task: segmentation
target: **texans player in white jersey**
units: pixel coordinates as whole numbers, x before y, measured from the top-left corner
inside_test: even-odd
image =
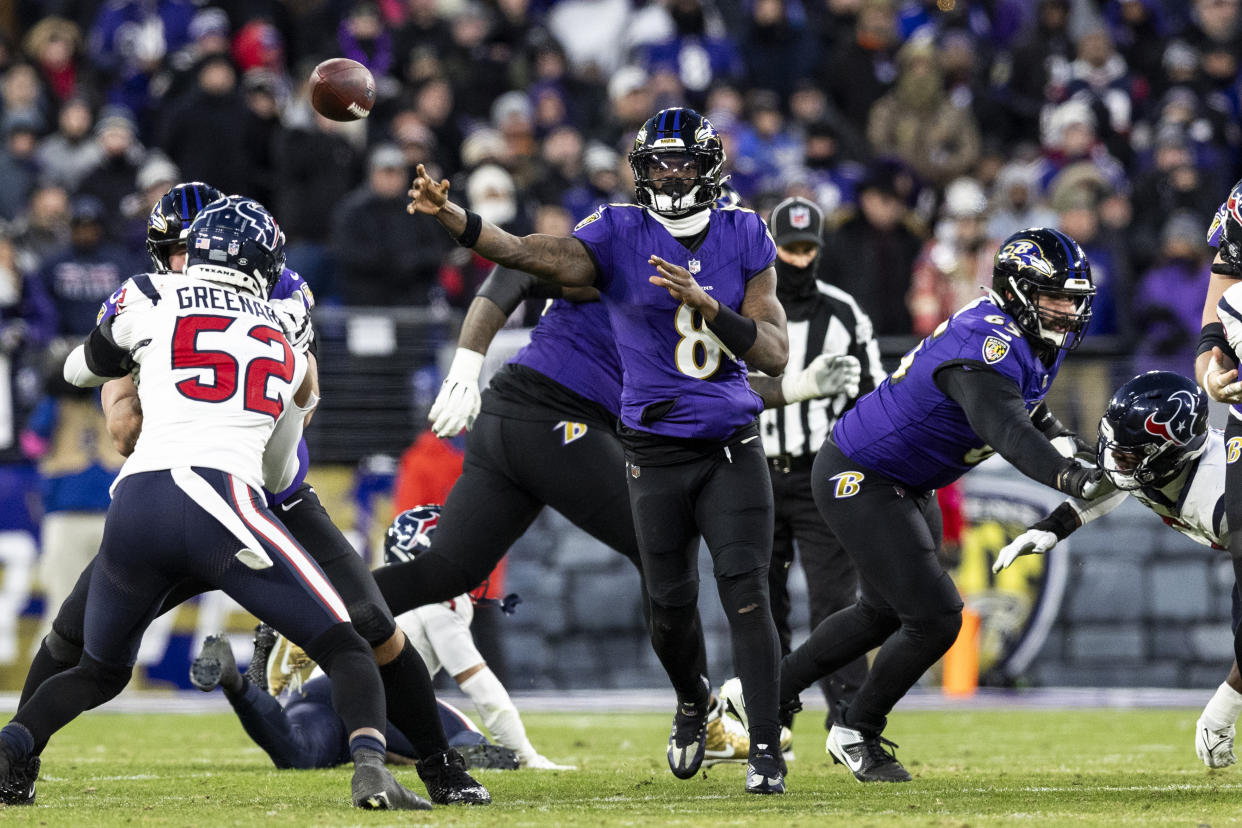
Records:
[[[1225,468],[1229,455],[1237,456],[1242,445],[1227,443],[1221,430],[1208,428],[1208,399],[1192,379],[1168,372],[1152,371],[1129,380],[1114,393],[1099,424],[1098,462],[1119,491],[1094,501],[1070,499],[1000,550],[992,571],[998,572],[1010,566],[1020,555],[1046,552],[1078,528],[1114,509],[1131,494],[1172,528],[1200,544],[1227,550],[1230,536],[1225,507]],[[1234,764],[1235,721],[1242,712],[1242,680],[1236,662],[1205,708],[1196,726],[1195,747],[1197,755],[1212,769]],[[1233,594],[1233,625],[1236,630],[1242,615],[1236,583]]]
[[[318,566],[276,521],[261,490],[281,491],[292,483],[299,469],[297,450],[304,420],[316,402],[306,377],[307,357],[289,345],[278,314],[266,301],[284,266],[284,236],[268,211],[255,201],[234,195],[212,203],[197,215],[187,236],[188,264],[185,276],[138,275],[127,282],[115,315],[103,321],[65,361],[65,379],[86,388],[141,369],[142,433],[114,484],[102,545],[94,566],[85,611],[85,642],[79,665],[45,681],[0,733],[0,787],[6,800],[26,803],[39,768],[39,756],[52,735],[83,712],[116,697],[129,681],[142,635],[175,585],[192,577],[219,588],[312,653],[328,673],[342,678],[332,702],[346,724],[355,768],[351,786],[352,803],[367,809],[429,809],[431,804],[401,786],[383,764],[385,713],[382,682],[365,640],[350,626],[347,609]]]

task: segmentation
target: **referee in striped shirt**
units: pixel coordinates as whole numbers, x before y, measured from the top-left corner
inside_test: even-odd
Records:
[[[884,377],[870,319],[848,293],[816,280],[822,242],[823,213],[814,202],[794,196],[775,206],[769,222],[777,248],[777,295],[787,314],[789,353],[786,377],[794,377],[820,355],[856,357],[861,369],[857,389],[768,409],[761,413],[761,432],[768,461],[775,504],[775,532],[769,579],[771,605],[784,655],[790,651],[788,572],[797,550],[807,580],[811,629],[837,610],[856,602],[857,576],[850,560],[820,515],[811,495],[811,469],[816,453],[838,419],[860,396],[873,390]],[[830,723],[841,701],[848,702],[867,675],[865,659],[858,659],[820,682],[828,702]],[[783,399],[797,399],[801,394],[787,393]]]

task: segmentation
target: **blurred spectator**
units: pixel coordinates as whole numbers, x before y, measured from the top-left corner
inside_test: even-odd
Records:
[[[1038,168],[1030,162],[1014,161],[1002,167],[994,186],[992,215],[988,222],[987,235],[992,241],[997,242],[1020,230],[1030,227],[1046,227],[1055,226],[1057,219],[1055,212],[1048,208],[1042,200]]]
[[[811,198],[829,215],[841,208],[856,204],[856,188],[866,171],[862,164],[842,157],[840,133],[836,125],[827,121],[819,121],[808,126],[805,135],[803,180],[811,192]]]
[[[1109,0],[1107,7],[1108,18],[1114,41],[1126,63],[1145,89],[1151,90],[1158,82],[1163,72],[1162,63],[1168,27],[1160,0]]]
[[[108,90],[107,98],[110,103],[123,106],[146,125],[152,113],[153,97],[151,87],[152,80],[160,70],[166,56],[184,47],[189,41],[189,27],[196,13],[195,6],[186,0],[116,0],[102,5],[88,35],[88,52],[96,69],[102,73]]]
[[[83,177],[100,163],[103,153],[101,147],[92,137],[93,115],[87,102],[80,96],[65,101],[60,111],[57,131],[42,139],[36,152],[36,156],[42,173],[72,190],[76,189]]]
[[[378,306],[427,305],[438,292],[437,278],[441,259],[452,242],[435,223],[414,221],[405,211],[409,183],[403,155],[397,147],[384,143],[373,150],[369,159],[367,183],[348,195],[333,211],[331,238],[333,256],[338,266],[340,295],[345,304]]]
[[[898,45],[895,16],[890,0],[863,0],[859,5],[853,37],[834,50],[824,52],[829,58],[820,71],[821,83],[827,88],[834,103],[851,123],[865,126],[873,106],[895,83],[898,72],[894,55]]]
[[[1062,101],[1069,76],[1069,66],[1075,52],[1069,33],[1070,0],[1039,0],[1034,25],[1020,40],[1011,53],[1001,53],[992,74],[998,100],[1010,119],[1009,128],[1003,132],[1007,140],[1016,140],[1039,132],[1041,112],[1046,101]]]
[[[29,195],[38,175],[38,164],[36,156],[38,135],[43,126],[31,112],[17,112],[5,116],[1,122],[4,142],[0,157],[0,218],[10,220],[18,217],[24,209]]]
[[[285,54],[283,37],[278,29],[269,21],[262,19],[253,19],[241,27],[234,36],[231,48],[232,60],[238,71],[243,74],[255,69],[264,69],[276,73],[283,73],[285,69]]]
[[[605,143],[614,144],[619,140],[628,142],[647,119],[655,112],[653,95],[648,87],[648,75],[642,68],[627,66],[617,71],[608,81],[607,90],[609,104],[607,120],[601,125],[603,129],[592,135]]]
[[[329,243],[332,213],[355,186],[362,173],[361,155],[346,136],[349,125],[337,123],[311,112],[305,100],[300,104],[306,123],[281,132],[278,139],[276,180],[278,185],[274,214],[286,235],[287,264],[304,278],[321,301],[339,298],[339,287],[334,279]]]
[[[1043,133],[1044,152],[1039,164],[1041,187],[1051,190],[1052,181],[1060,171],[1069,166],[1081,162],[1087,162],[1094,166],[1102,177],[1116,189],[1123,185],[1125,178],[1124,169],[1119,161],[1109,154],[1106,148],[1097,141],[1096,119],[1090,105],[1078,100],[1071,100],[1050,109],[1046,119],[1047,123]]]
[[[602,204],[632,201],[632,196],[623,192],[618,171],[621,165],[628,162],[609,148],[600,144],[594,144],[586,149],[583,164],[586,179],[584,183],[567,191],[562,203],[574,224],[586,217]]]
[[[45,98],[41,81],[35,69],[26,63],[19,63],[8,68],[0,81],[0,95],[3,99],[3,116],[23,117],[40,124],[40,128],[49,121],[48,115],[50,108]]]
[[[139,269],[146,270],[149,257],[146,242],[149,215],[156,202],[173,186],[182,181],[179,169],[160,151],[151,151],[145,158],[135,177],[135,191],[122,200],[122,212],[126,221],[125,230],[119,239],[129,256],[140,264]]]
[[[404,0],[406,16],[405,23],[394,35],[393,46],[396,60],[403,66],[407,66],[412,51],[419,49],[433,49],[442,48],[451,38],[451,27],[439,11],[438,0]]]
[[[248,152],[248,163],[250,176],[245,193],[264,204],[271,204],[277,187],[275,154],[279,133],[283,130],[280,118],[283,99],[287,98],[286,91],[282,88],[280,79],[267,69],[253,69],[245,74],[242,84],[246,113],[243,121],[244,145]]]
[[[136,139],[136,127],[128,111],[118,107],[107,107],[101,113],[94,130],[95,139],[101,151],[100,161],[82,180],[78,189],[79,193],[92,196],[102,204],[108,233],[114,238],[119,238],[124,231],[122,212],[122,200],[132,191],[137,173],[145,156],[145,150]],[[212,130],[213,135],[219,130]]]
[[[27,209],[22,218],[13,225],[10,246],[16,249],[15,259],[20,270],[25,273],[36,272],[51,253],[59,252],[68,242],[69,196],[67,189],[59,183],[49,180],[35,186],[31,192]]]
[[[539,171],[528,190],[537,202],[544,203],[556,203],[569,196],[569,192],[583,180],[584,151],[582,137],[575,128],[564,126],[549,133],[542,143]]]
[[[25,52],[38,68],[53,97],[58,103],[66,100],[78,91],[78,61],[81,56],[83,41],[82,32],[76,24],[62,17],[51,16],[43,19],[28,32],[24,41]]]
[[[378,94],[381,86],[392,86],[392,79],[389,75],[394,71],[393,36],[385,27],[378,8],[374,3],[364,0],[354,3],[344,16],[338,31],[339,50],[341,56],[355,60],[368,68],[376,80]]]
[[[436,141],[437,157],[444,166],[445,175],[452,176],[460,169],[463,134],[457,119],[453,89],[444,78],[432,78],[416,91],[414,111],[422,123],[432,131]]]
[[[1134,103],[1130,91],[1130,77],[1124,58],[1116,52],[1108,28],[1101,23],[1091,27],[1077,39],[1076,58],[1070,65],[1069,74],[1064,93],[1068,99],[1082,101],[1091,107],[1105,144],[1113,155],[1128,164],[1130,157],[1128,137],[1132,124]]]
[[[439,162],[437,141],[434,135],[413,110],[406,109],[397,112],[389,126],[390,136],[403,152],[406,161],[407,169],[413,170],[419,162],[442,170],[444,165]]]
[[[777,94],[768,90],[757,90],[748,95],[748,109],[750,128],[736,133],[734,164],[738,169],[750,171],[746,179],[739,178],[735,185],[744,200],[753,200],[762,192],[777,190],[782,174],[800,164],[802,153],[802,144],[786,126]]]
[[[210,55],[229,55],[231,46],[228,14],[219,8],[209,6],[197,11],[188,28],[189,41],[185,46],[171,54],[166,62],[166,87],[160,96],[163,101],[174,101],[195,86],[198,65]]]
[[[666,4],[675,28],[670,38],[648,45],[643,56],[645,67],[653,73],[662,70],[673,71],[693,101],[701,101],[714,80],[738,78],[744,70],[741,55],[735,43],[729,38],[724,21],[713,0],[668,0]],[[797,55],[785,54],[784,63],[796,65]]]
[[[621,65],[626,41],[626,31],[631,15],[631,0],[563,0],[550,8],[546,21],[549,29],[561,46],[576,74],[598,80],[612,76]]]
[[[810,76],[813,68],[814,42],[805,25],[805,18],[796,0],[756,0],[752,7],[747,29],[742,42],[742,53],[746,62],[748,80],[754,87],[776,91],[784,101],[792,94],[798,81]]]
[[[1144,334],[1138,338],[1135,369],[1139,371],[1162,370],[1185,373],[1188,365],[1193,363],[1201,325],[1202,303],[1199,295],[1209,276],[1211,252],[1205,243],[1202,222],[1198,214],[1186,211],[1177,211],[1169,214],[1161,232],[1159,261],[1141,277],[1136,287],[1133,308],[1135,327]]]
[[[946,188],[941,221],[936,225],[934,238],[927,243],[914,266],[911,288],[907,298],[914,334],[926,337],[943,321],[968,302],[979,297],[991,284],[993,257],[986,230],[988,203],[982,186],[975,180],[964,177],[953,180]]]
[[[206,57],[197,70],[197,87],[169,105],[157,143],[178,166],[187,180],[205,181],[225,193],[250,193],[253,182],[253,167],[245,127],[250,115],[242,98],[238,93],[236,71],[228,58],[222,55]]]
[[[1058,228],[1079,243],[1091,264],[1093,282],[1097,290],[1092,306],[1092,317],[1087,330],[1092,336],[1120,334],[1119,317],[1128,307],[1124,272],[1116,252],[1101,232],[1098,206],[1101,198],[1088,187],[1066,187],[1052,198],[1052,205],[1058,215]]]
[[[1202,52],[1217,46],[1233,47],[1236,51],[1242,31],[1242,8],[1237,0],[1193,0],[1193,10],[1190,29],[1184,34],[1192,46]]]
[[[83,338],[95,327],[100,305],[133,273],[142,270],[120,247],[105,238],[105,206],[99,199],[89,196],[78,196],[72,202],[70,216],[70,243],[62,251],[49,257],[41,269],[40,277],[58,312],[57,335]]]
[[[487,43],[492,23],[491,11],[479,3],[467,3],[451,19],[451,39],[440,47],[446,73],[453,86],[454,97],[461,112],[472,118],[486,118],[493,101],[511,89],[507,63],[493,55]]]
[[[1134,215],[1130,230],[1130,242],[1137,266],[1144,270],[1155,260],[1160,248],[1161,230],[1174,212],[1184,210],[1200,215],[1211,215],[1214,202],[1219,204],[1220,196],[1218,183],[1206,179],[1196,165],[1193,151],[1184,132],[1174,124],[1162,129],[1156,143],[1153,159],[1153,168],[1134,181]]]
[[[503,137],[507,146],[506,154],[509,159],[508,165],[524,187],[533,184],[537,151],[531,102],[524,92],[512,91],[502,95],[494,101],[490,111],[490,123]]]
[[[870,144],[904,160],[925,180],[940,185],[969,171],[981,153],[978,127],[970,110],[956,105],[946,96],[935,43],[922,38],[909,41],[899,52],[900,73],[895,88],[875,103],[868,120],[867,134]]]
[[[821,279],[839,287],[852,295],[871,318],[878,336],[908,335],[912,332],[911,319],[905,303],[905,297],[910,287],[912,269],[922,244],[920,237],[906,224],[908,210],[901,190],[910,185],[899,180],[902,175],[890,168],[878,167],[872,169],[859,185],[859,205],[857,210],[845,211],[841,225],[826,239]]]

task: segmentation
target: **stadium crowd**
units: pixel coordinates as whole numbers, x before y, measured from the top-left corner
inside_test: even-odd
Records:
[[[634,200],[626,153],[638,127],[657,108],[689,104],[709,117],[724,139],[730,183],[743,202],[764,214],[789,195],[815,200],[827,215],[821,276],[854,295],[881,335],[922,335],[989,283],[995,243],[1020,227],[1057,226],[1082,244],[1098,285],[1091,335],[1113,335],[1147,367],[1187,371],[1197,339],[1201,296],[1212,254],[1203,239],[1214,208],[1242,170],[1242,30],[1239,0],[956,0],[946,12],[933,0],[366,0],[189,2],[185,0],[18,0],[0,12],[0,466],[7,499],[25,501],[42,478],[42,502],[23,513],[102,511],[114,459],[102,451],[86,477],[57,444],[72,394],[43,380],[59,373],[60,337],[77,341],[94,326],[98,307],[129,275],[147,269],[146,219],[154,201],[177,181],[200,179],[268,204],[287,235],[289,265],[303,275],[322,304],[466,306],[491,266],[432,225],[406,216],[406,191],[417,163],[452,180],[454,195],[474,212],[514,233],[564,234],[602,202]],[[318,60],[342,55],[365,63],[377,80],[377,104],[366,121],[333,123],[310,109],[304,83]],[[41,479],[30,463],[44,457]]]

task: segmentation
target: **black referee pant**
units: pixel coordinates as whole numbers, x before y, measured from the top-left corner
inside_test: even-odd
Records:
[[[915,491],[848,458],[829,438],[814,460],[812,485],[815,500],[831,531],[838,537],[858,571],[861,597],[851,606],[832,614],[815,629],[806,643],[782,659],[781,700],[787,702],[812,683],[879,647],[868,676],[841,717],[844,725],[874,736],[883,731],[890,710],[953,643],[960,629],[963,602],[953,582],[937,556],[943,527],[934,491]]]
[[[780,641],[782,655],[789,655],[792,633],[789,619],[792,607],[788,589],[788,576],[796,554],[806,577],[811,630],[832,614],[855,603],[858,597],[858,577],[851,560],[822,517],[812,496],[812,467],[814,455],[794,457],[782,455],[768,458],[774,501],[775,521],[769,583],[772,612]],[[867,666],[865,657],[860,657],[818,681],[828,705],[828,723],[839,720],[840,706],[850,701],[866,678]]]

